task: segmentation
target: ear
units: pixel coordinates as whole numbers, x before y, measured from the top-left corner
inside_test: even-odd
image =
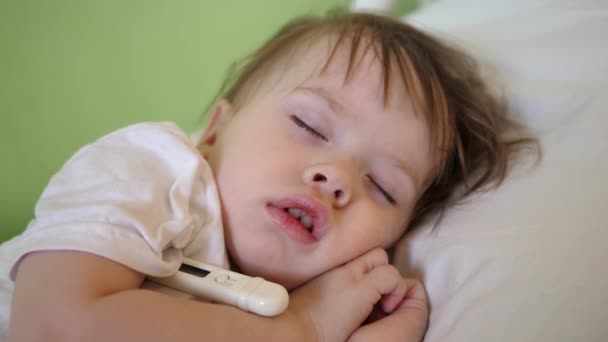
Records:
[[[232,106],[230,102],[224,99],[221,99],[214,105],[212,113],[208,123],[198,143],[199,148],[204,147],[205,144],[209,147],[214,145],[217,137],[218,131],[231,119],[232,115]]]

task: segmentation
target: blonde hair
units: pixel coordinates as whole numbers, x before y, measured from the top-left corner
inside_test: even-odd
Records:
[[[462,52],[404,23],[388,17],[361,13],[335,12],[323,17],[304,17],[296,19],[286,25],[256,51],[238,64],[234,64],[216,98],[224,98],[237,106],[263,82],[268,72],[296,48],[329,35],[337,36],[323,70],[330,63],[338,48],[346,44],[349,49],[349,60],[345,77],[345,83],[350,79],[355,68],[355,59],[358,54],[372,49],[382,67],[384,86],[384,102],[389,101],[389,90],[396,77],[405,85],[406,95],[411,98],[416,112],[427,116],[436,150],[440,152],[440,163],[434,180],[418,200],[410,221],[410,227],[416,226],[428,213],[438,210],[442,213],[449,205],[479,190],[497,186],[506,178],[510,156],[523,145],[534,143],[533,139],[525,137],[507,139],[505,133],[521,128],[507,117],[505,107],[490,91],[481,78],[474,60]],[[462,186],[464,190],[455,195],[455,190]]]

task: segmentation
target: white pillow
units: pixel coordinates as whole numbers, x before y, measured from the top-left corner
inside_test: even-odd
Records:
[[[443,0],[429,2],[416,13],[403,19],[422,29],[454,41],[480,60],[489,81],[505,94],[515,115],[534,130],[542,145],[544,158],[538,168],[522,162],[501,187],[492,192],[481,194],[450,210],[433,233],[431,222],[409,235],[398,244],[393,260],[403,273],[420,275],[426,285],[431,303],[431,316],[426,341],[605,341],[608,337],[608,232],[608,67],[608,1],[533,1]]]
[[[390,13],[396,5],[397,0],[352,0],[350,9],[353,11],[361,12],[365,12]]]

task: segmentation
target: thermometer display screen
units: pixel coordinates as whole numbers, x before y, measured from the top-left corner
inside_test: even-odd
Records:
[[[206,270],[195,267],[190,265],[184,264],[182,264],[179,270],[179,271],[199,277],[203,278],[207,276],[210,272]]]

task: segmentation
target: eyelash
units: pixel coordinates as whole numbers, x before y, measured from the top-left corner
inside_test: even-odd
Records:
[[[372,183],[382,194],[385,198],[391,205],[395,205],[397,204],[396,201],[392,195],[387,191],[370,176],[368,176],[368,178]]]
[[[305,122],[299,118],[295,115],[291,115],[290,118],[297,126],[303,129],[312,135],[325,141],[329,140],[322,134],[317,131],[311,127]]]
[[[325,141],[329,141],[326,137],[311,127],[305,122],[295,115],[291,115],[290,118],[296,125],[312,135]],[[391,205],[396,205],[396,201],[392,195],[387,191],[378,183],[371,176],[367,176],[372,183],[385,198]]]

